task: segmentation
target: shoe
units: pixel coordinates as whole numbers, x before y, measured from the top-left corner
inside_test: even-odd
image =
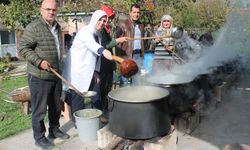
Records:
[[[44,150],[48,150],[53,148],[54,146],[54,144],[49,141],[45,136],[44,138],[43,138],[40,140],[35,142],[35,145],[43,149]]]
[[[58,129],[56,130],[52,131],[54,132],[49,132],[48,138],[49,137],[51,139],[59,138],[62,139],[68,139],[71,137],[66,133],[62,132],[62,131]]]

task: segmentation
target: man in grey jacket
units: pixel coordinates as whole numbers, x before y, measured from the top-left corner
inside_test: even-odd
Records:
[[[61,41],[60,36],[61,30],[59,24],[55,21],[57,10],[57,5],[56,0],[43,0],[40,10],[41,17],[36,20],[32,22],[27,26],[25,30],[22,38],[20,42],[20,53],[27,61],[28,81],[31,93],[32,121],[33,135],[35,140],[35,144],[39,147],[45,149],[49,149],[53,147],[53,143],[48,140],[45,136],[46,128],[44,123],[44,119],[46,115],[47,109],[48,105],[49,132],[48,138],[56,138],[67,139],[71,136],[59,130],[60,125],[59,122],[61,112],[60,97],[61,97],[62,85],[61,80],[55,76],[51,71],[50,73],[50,67],[52,67],[60,73],[62,69],[61,67],[62,61]]]

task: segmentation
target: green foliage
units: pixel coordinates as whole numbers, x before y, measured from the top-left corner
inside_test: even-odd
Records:
[[[6,65],[3,61],[0,61],[0,73],[3,73],[5,70],[7,66]]]
[[[9,4],[10,2],[10,0],[1,0],[0,3],[1,4]]]
[[[21,112],[20,105],[19,103],[9,103],[5,101],[4,100],[8,99],[7,94],[7,93],[0,91],[0,109],[1,107],[0,114],[0,140],[5,138],[9,136],[17,133],[31,127],[31,115],[25,115],[25,114]],[[6,91],[11,91],[15,89],[20,87],[27,86],[27,77],[19,77],[17,78],[13,78],[10,80],[2,81],[0,85],[0,89],[4,89]]]
[[[10,80],[10,75],[8,73],[4,73],[3,75],[2,73],[2,79],[3,81]]]
[[[93,1],[86,0],[76,1],[75,3],[75,0],[69,0],[63,5],[65,6],[60,7],[59,10],[60,13],[65,13],[65,12],[69,13],[78,12],[89,12],[99,9],[101,5],[101,2],[98,0],[91,0]]]
[[[153,22],[158,23],[156,22],[160,23],[160,21],[161,17],[165,14],[167,14],[171,15],[174,19],[174,24],[177,26],[181,26],[185,28],[203,28],[213,31],[217,30],[223,24],[224,24],[226,17],[228,14],[230,9],[228,0],[200,0],[196,2],[191,0],[155,0],[155,5],[154,15],[155,17]]]
[[[227,0],[210,0],[209,2],[206,0],[200,0],[200,1],[196,3],[195,11],[196,9],[199,13],[198,19],[199,21],[199,27],[206,28],[208,28],[212,30],[216,30],[219,29],[222,24],[224,24],[224,23],[228,14],[230,10]]]
[[[122,1],[116,0],[109,0],[109,5],[113,7],[116,11],[117,12],[128,14],[129,10],[131,5],[135,3],[133,0]]]
[[[70,0],[66,1],[62,7],[59,7],[59,13],[62,14],[61,19],[65,20],[63,21],[68,21],[68,16],[64,15],[67,13],[72,13],[83,12],[87,13],[92,12],[95,10],[99,9],[101,5],[101,2],[98,0],[94,0],[90,1],[86,0],[76,1],[75,3],[75,0]]]
[[[189,2],[186,4],[186,8],[182,8],[184,9],[178,14],[180,14],[180,18],[179,23],[182,27],[187,28],[189,28],[195,26],[197,27],[199,24],[199,20],[198,18],[199,12],[196,11],[195,7],[195,3],[191,2]]]
[[[7,28],[11,29],[16,28],[23,26],[25,27],[38,13],[38,11],[37,6],[35,2],[31,0],[11,0],[11,2],[9,5],[5,5],[1,4],[0,7],[0,19],[3,24],[7,26]]]
[[[192,0],[129,0],[125,1],[117,0],[109,0],[105,2],[115,9],[116,13],[117,12],[128,14],[131,4],[137,3],[141,5],[142,13],[141,21],[146,24],[149,23],[155,25],[160,23],[160,18],[165,14],[171,15],[174,19],[174,24],[186,28],[207,28],[213,31],[217,30],[225,21],[225,19],[230,9],[229,6],[229,0],[198,0],[200,1]],[[39,13],[37,1],[29,0],[12,0],[9,5],[0,4],[0,9],[1,13],[0,16],[0,21],[4,24],[10,29],[13,28],[17,28],[21,26],[25,27],[28,23],[34,19]],[[102,2],[98,0],[89,1],[87,0],[76,1],[74,0],[67,0],[62,7],[59,8],[59,13],[66,14],[64,13],[87,12],[91,12],[97,9],[99,9]],[[65,16],[62,17],[66,20]]]
[[[0,61],[0,74],[5,73],[6,73],[14,68],[12,64],[11,63],[4,60],[5,61]]]

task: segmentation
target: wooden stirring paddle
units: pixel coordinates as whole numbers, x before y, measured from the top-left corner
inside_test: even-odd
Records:
[[[128,78],[130,77],[138,72],[138,67],[135,61],[131,59],[124,59],[120,57],[116,56],[112,56],[112,59],[120,63],[119,68],[120,74],[125,77]]]

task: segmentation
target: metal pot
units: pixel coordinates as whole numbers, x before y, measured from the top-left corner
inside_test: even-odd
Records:
[[[130,139],[147,139],[155,137],[164,135],[168,133],[170,129],[170,121],[168,111],[168,107],[167,98],[169,94],[168,90],[159,87],[149,86],[135,86],[131,87],[125,87],[115,90],[111,91],[108,95],[110,101],[109,106],[110,114],[109,123],[108,127],[111,132],[119,136]]]
[[[153,77],[149,78],[149,82],[150,82],[156,86],[158,86],[167,89],[170,93],[168,101],[169,107],[169,113],[170,117],[174,117],[179,115],[183,113],[183,112],[187,112],[192,111],[193,107],[193,105],[198,96],[198,88],[194,86],[192,82],[194,79],[194,77],[183,76],[183,78],[179,77],[178,77],[172,78],[170,74],[165,77],[165,79],[160,77]]]
[[[198,92],[199,91],[197,87],[196,87],[191,83],[184,83],[182,84],[163,85],[162,84],[158,86],[163,87],[164,87],[170,91],[169,101],[169,113],[171,117],[174,117],[180,115],[185,112],[192,112],[193,110],[193,106],[195,103],[199,95]]]
[[[164,76],[162,75],[164,73],[157,75],[157,74],[152,76],[148,78],[148,81],[153,84],[166,86],[171,85],[185,84],[188,83],[192,82],[195,78],[196,77],[189,75],[191,76],[181,74],[169,73],[164,74]]]
[[[183,28],[181,27],[174,27],[173,29],[172,27],[171,36],[178,39],[182,37],[183,33]]]

